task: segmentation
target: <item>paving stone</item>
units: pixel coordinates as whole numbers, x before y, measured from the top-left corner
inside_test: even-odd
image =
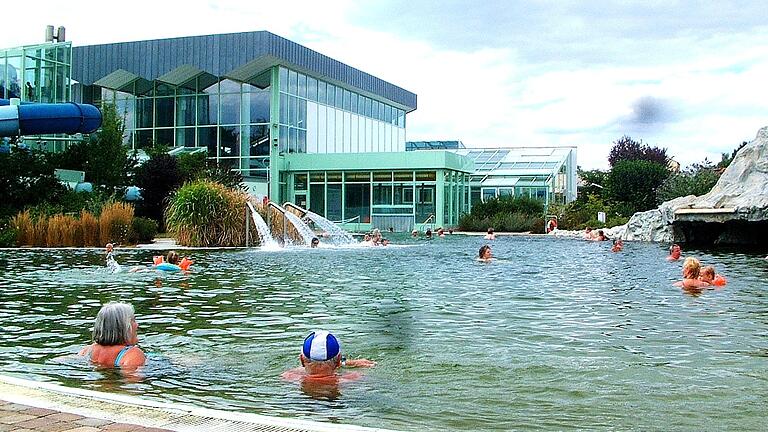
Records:
[[[73,422],[79,425],[86,426],[99,427],[114,423],[112,421],[94,418],[84,418]]]
[[[52,421],[58,421],[71,422],[85,418],[83,416],[67,413],[60,412],[62,413],[53,414],[46,417]]]
[[[137,431],[143,428],[142,426],[132,424],[122,423],[115,423],[102,427],[102,431],[121,432],[132,432]]]
[[[38,416],[46,416],[52,414],[56,414],[58,411],[42,408],[33,407],[25,410],[22,412],[25,414],[33,415]]]
[[[53,422],[41,428],[37,428],[38,431],[53,432],[59,432],[72,429],[79,426],[75,424],[70,422]]]
[[[37,418],[33,416],[16,412],[8,412],[10,413],[0,415],[0,423],[7,424],[14,424]]]
[[[143,427],[135,430],[137,431],[135,432],[171,432],[167,429],[165,429],[150,427]]]
[[[0,408],[1,409],[5,411],[22,411],[30,408],[32,407],[24,405],[13,403],[9,403]]]
[[[99,428],[87,426],[81,426],[74,428],[66,430],[62,432],[99,432],[100,430]]]
[[[39,428],[37,429],[45,428],[55,422],[54,420],[51,420],[45,417],[35,417],[35,418],[25,421],[14,424],[19,427],[28,428],[32,429]]]

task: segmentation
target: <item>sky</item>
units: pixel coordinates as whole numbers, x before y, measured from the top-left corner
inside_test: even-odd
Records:
[[[665,0],[625,1],[399,0],[249,1],[180,1],[38,0],[27,4],[16,0],[4,6],[7,16],[0,34],[0,48],[43,42],[45,25],[65,26],[67,37],[75,46],[126,41],[245,31],[268,30],[418,94],[418,109],[407,116],[407,140],[461,140],[469,147],[532,146],[577,146],[578,164],[585,169],[607,169],[607,156],[613,142],[624,135],[664,149],[684,166],[707,158],[719,162],[721,153],[731,151],[743,141],[752,141],[760,128],[768,125],[768,6],[763,0],[706,2]]]

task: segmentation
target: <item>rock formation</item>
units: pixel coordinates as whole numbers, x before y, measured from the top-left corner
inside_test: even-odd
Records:
[[[660,242],[685,241],[700,241],[710,243],[757,243],[761,238],[753,234],[764,232],[768,222],[768,127],[763,127],[754,140],[741,149],[710,192],[699,197],[693,196],[680,197],[662,204],[657,209],[636,213],[628,222],[622,236],[625,240],[655,241]]]

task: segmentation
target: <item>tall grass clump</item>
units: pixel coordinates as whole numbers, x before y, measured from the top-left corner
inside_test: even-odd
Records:
[[[129,242],[134,212],[134,208],[129,204],[118,202],[112,202],[104,206],[99,217],[99,228],[100,244],[103,245],[107,243],[120,243],[125,244]]]
[[[80,220],[79,220],[81,228],[83,241],[83,246],[91,247],[102,246],[100,243],[100,235],[99,220],[91,213],[83,209],[80,214]]]
[[[196,180],[181,187],[173,194],[165,211],[165,221],[168,232],[174,236],[179,244],[187,246],[240,246],[245,244],[245,215],[244,210],[248,195],[242,191],[230,189],[221,184],[208,180]]]
[[[20,212],[11,219],[11,225],[17,233],[16,244],[20,247],[25,245],[30,246],[34,244],[34,221],[29,210]]]
[[[47,219],[46,246],[51,247],[68,247],[81,246],[83,242],[82,228],[78,220],[72,216],[60,214],[56,214]]]

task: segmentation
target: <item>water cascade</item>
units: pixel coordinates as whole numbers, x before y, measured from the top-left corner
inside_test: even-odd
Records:
[[[250,202],[247,202],[247,205],[250,211],[251,215],[259,236],[260,242],[261,247],[272,248],[276,248],[280,246],[275,239],[274,239],[268,226],[261,215],[259,214]]]
[[[348,245],[357,243],[353,236],[326,218],[308,210],[305,215],[311,220],[329,236],[327,237],[324,236],[323,240],[335,245]]]
[[[314,232],[297,216],[290,212],[285,211],[283,214],[293,225],[303,240],[306,245],[310,245],[312,240],[315,236]]]

